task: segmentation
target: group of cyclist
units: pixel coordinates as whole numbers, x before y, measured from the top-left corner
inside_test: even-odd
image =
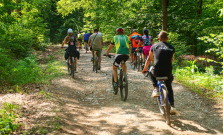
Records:
[[[169,100],[171,107],[171,113],[176,113],[176,110],[174,106],[174,96],[172,88],[173,75],[172,74],[172,64],[175,52],[175,48],[167,42],[168,40],[168,36],[167,32],[163,31],[159,32],[158,38],[160,42],[154,44],[153,38],[149,35],[149,31],[146,29],[143,30],[143,36],[138,33],[136,29],[134,29],[132,35],[128,36],[124,34],[124,29],[120,27],[116,29],[117,35],[113,37],[106,53],[106,56],[108,56],[111,49],[115,46],[116,52],[114,61],[113,66],[113,73],[115,85],[114,86],[116,90],[118,86],[117,79],[117,69],[121,62],[122,61],[126,62],[130,56],[131,64],[134,60],[133,54],[135,51],[139,51],[143,57],[143,64],[145,64],[142,73],[145,73],[149,71],[151,80],[154,87],[153,94],[152,92],[152,97],[156,97],[159,96],[157,88],[157,82],[156,77],[166,76],[169,78],[165,82],[167,87]],[[88,44],[92,53],[92,59],[93,57],[94,51],[99,51],[99,68],[101,68],[101,55],[103,44],[102,34],[97,30],[99,29],[94,29],[94,33],[89,36],[88,40],[84,39]],[[77,58],[79,58],[79,53],[76,49],[75,43],[80,46],[75,37],[72,36],[72,30],[68,28],[68,34],[65,38],[62,44],[62,48],[66,42],[68,44],[68,48],[65,54],[65,59],[67,59],[69,54],[74,53]],[[126,64],[123,64],[123,71],[127,74],[127,68]],[[153,65],[149,70],[148,68],[151,63],[153,60]]]

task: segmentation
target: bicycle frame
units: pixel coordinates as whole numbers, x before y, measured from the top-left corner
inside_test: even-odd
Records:
[[[161,94],[160,94],[160,102],[163,107],[163,102],[162,103],[163,95],[162,94],[163,93],[163,85],[161,85],[165,83],[164,80],[158,80],[157,87],[159,92],[160,92]],[[171,103],[169,102],[169,98],[167,94],[167,98],[169,103]],[[160,88],[160,89],[159,89]],[[160,91],[159,90],[160,90]]]

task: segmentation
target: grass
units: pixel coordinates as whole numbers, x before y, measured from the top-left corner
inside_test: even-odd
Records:
[[[200,94],[204,95],[209,98],[218,99],[223,99],[223,76],[214,74],[214,72],[212,68],[210,67],[206,67],[206,72],[201,72],[193,70],[193,68],[187,67],[185,68],[178,68],[174,71],[175,79],[179,82],[190,88],[194,91]]]

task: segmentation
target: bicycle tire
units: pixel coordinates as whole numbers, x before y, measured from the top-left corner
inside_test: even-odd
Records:
[[[134,71],[137,67],[137,58],[135,54],[133,60],[134,58],[133,66]]]
[[[122,101],[126,101],[128,96],[128,83],[127,76],[125,72],[121,71],[120,74],[120,93]],[[124,91],[123,89],[124,87]]]
[[[74,57],[71,57],[71,77],[74,78],[75,66],[75,62]]]
[[[69,63],[70,59],[69,61],[70,58],[68,58],[67,65],[68,70],[68,74],[71,75],[71,67]]]
[[[166,122],[169,126],[170,124],[170,107],[171,109],[170,104],[168,100],[168,92],[166,86],[163,84],[162,83],[163,93],[164,97],[163,95],[164,99],[165,105],[164,107],[165,111],[165,116]]]
[[[112,72],[112,87],[115,95],[117,95],[118,91],[118,89],[116,90],[115,91],[114,84],[115,83],[113,74]]]
[[[141,61],[140,56],[137,56],[137,65],[138,71],[140,71]]]
[[[93,72],[94,70],[97,74],[98,70],[98,58],[96,53],[95,52],[93,63]]]
[[[164,95],[162,90],[162,93],[159,87],[159,95],[156,99],[160,112],[162,115],[165,115],[165,110],[163,105],[164,101],[163,95]]]

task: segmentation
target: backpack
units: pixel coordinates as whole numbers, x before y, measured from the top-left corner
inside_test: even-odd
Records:
[[[78,39],[82,39],[82,34],[78,34]]]
[[[135,42],[137,45],[142,38],[141,36],[137,35],[137,37],[135,37]]]
[[[152,45],[151,40],[151,36],[146,37],[146,35],[144,39],[143,38],[144,46],[147,46]]]

